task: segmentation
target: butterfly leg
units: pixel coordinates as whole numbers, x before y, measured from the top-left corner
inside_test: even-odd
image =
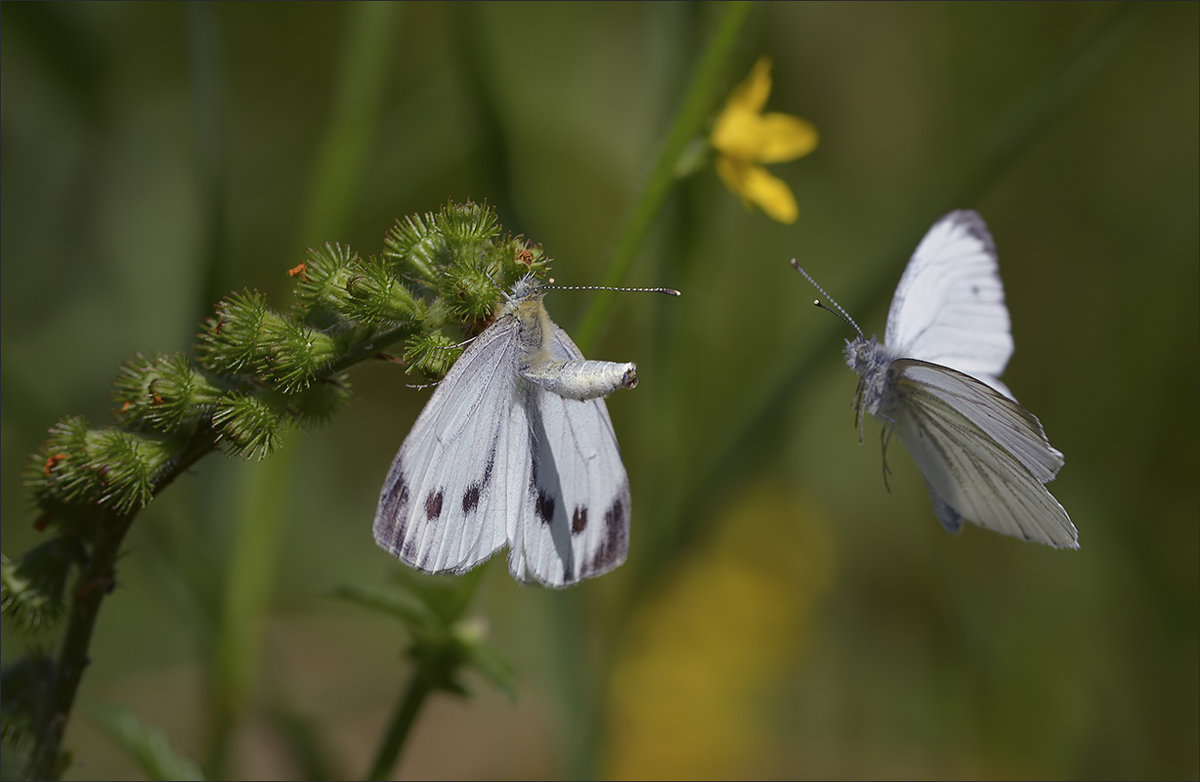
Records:
[[[890,486],[888,481],[888,477],[891,471],[887,463],[886,458],[887,449],[890,442],[890,438],[894,427],[890,423],[880,429],[882,457],[882,475],[885,488],[890,494]]]

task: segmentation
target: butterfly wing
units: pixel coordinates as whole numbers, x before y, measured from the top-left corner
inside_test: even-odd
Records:
[[[894,361],[890,367],[897,403],[890,413],[895,430],[925,476],[938,517],[949,531],[957,531],[963,517],[1000,533],[1061,548],[1078,548],[1077,532],[1065,510],[1043,485],[1054,477],[1063,463],[1063,455],[1051,446],[1037,418],[1016,403],[966,374],[928,363],[903,359]]]
[[[509,568],[515,577],[557,587],[567,586],[584,577],[598,576],[624,563],[628,549],[631,500],[628,480],[610,418],[602,398],[579,400],[564,398],[522,379],[531,443],[531,460],[525,502],[516,528],[510,532]],[[551,354],[558,360],[583,360],[583,355],[561,328],[550,322]]]
[[[510,314],[491,324],[462,354],[433,393],[395,457],[382,490],[374,522],[375,542],[409,565],[427,572],[465,572],[489,557],[508,540],[508,530],[522,507],[530,462],[529,425],[517,392],[518,323]]]
[[[885,343],[894,354],[943,365],[974,376],[1012,398],[1012,394],[998,380],[1014,349],[993,240],[982,218],[972,210],[959,210],[949,213],[933,225],[917,247],[897,287],[889,310]]]

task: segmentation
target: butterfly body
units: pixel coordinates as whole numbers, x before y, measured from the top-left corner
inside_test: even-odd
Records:
[[[564,331],[550,320],[542,301],[543,289],[529,276],[517,283],[494,321],[465,350],[432,395],[397,454],[383,486],[374,524],[375,542],[407,564],[427,572],[466,572],[507,544],[510,570],[517,579],[559,587],[612,570],[623,562],[627,554],[630,511],[629,484],[603,396],[638,383],[634,364],[586,360]]]

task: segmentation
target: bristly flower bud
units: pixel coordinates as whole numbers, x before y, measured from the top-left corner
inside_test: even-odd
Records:
[[[282,431],[287,423],[286,417],[288,412],[286,401],[279,394],[266,394],[254,395],[244,392],[235,391],[227,394],[219,401],[213,419],[213,424],[218,434],[219,442],[227,451],[251,460],[260,460],[276,450],[280,444]]]
[[[215,306],[213,315],[204,323],[196,345],[197,360],[208,370],[221,375],[252,374],[260,368],[265,351],[262,344],[263,322],[269,316],[278,317],[271,313],[266,303],[264,295],[258,292],[243,291],[232,293]]]
[[[371,258],[368,262],[359,264],[346,279],[345,287],[348,297],[344,311],[345,316],[368,325],[413,322],[415,329],[417,322],[427,322],[429,307],[412,293],[395,275],[389,263],[383,258]]]
[[[345,311],[347,300],[346,282],[361,263],[358,254],[348,247],[335,242],[326,242],[321,248],[308,248],[304,262],[290,270],[288,274],[298,279],[295,289],[298,312],[306,322],[322,327],[336,324]]]
[[[55,537],[36,546],[24,554],[18,563],[0,555],[0,614],[26,631],[34,632],[57,622],[63,612],[64,605],[63,596],[72,565],[78,564],[85,554],[64,537]]]
[[[67,506],[99,505],[125,515],[141,509],[153,496],[154,480],[171,458],[174,450],[171,443],[162,439],[113,428],[90,430],[82,417],[72,417],[58,422],[50,431],[50,437],[33,456],[26,470],[26,481],[41,508],[48,511]]]
[[[348,405],[351,392],[349,377],[345,372],[335,376],[326,378],[312,385],[304,391],[290,397],[288,406],[299,424],[307,427],[325,422]]]
[[[168,433],[190,429],[211,414],[214,404],[224,390],[193,369],[187,357],[180,352],[155,355],[151,358],[138,354],[123,366],[114,384],[114,400],[119,406],[116,412],[119,419],[132,428],[145,429]]]
[[[439,331],[416,336],[407,344],[404,354],[404,363],[411,369],[433,378],[440,378],[445,376],[462,351],[462,346]]]
[[[281,391],[288,393],[305,389],[338,355],[334,340],[328,335],[293,322],[268,307],[261,293],[245,291],[232,294],[216,306],[214,315],[207,320],[198,338],[197,351],[199,362],[212,372],[223,375],[256,375],[278,386]]]
[[[412,277],[444,310],[446,320],[458,323],[464,336],[476,333],[491,319],[498,304],[517,279],[528,273],[547,270],[549,261],[538,246],[529,244],[523,237],[500,236],[500,227],[494,211],[484,205],[449,203],[436,214],[416,215],[399,220],[385,238],[385,258],[404,276]],[[409,365],[417,369],[425,368],[439,378],[457,354],[449,353],[450,362],[426,352],[433,345],[419,335],[410,339],[405,348],[406,356],[416,359]],[[430,318],[425,323],[430,330],[439,326]]]

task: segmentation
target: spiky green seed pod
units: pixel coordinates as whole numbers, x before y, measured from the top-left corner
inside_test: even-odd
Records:
[[[344,283],[348,298],[342,314],[356,321],[369,325],[412,322],[415,329],[417,324],[428,320],[428,307],[397,279],[389,263],[384,258],[373,258],[352,270]]]
[[[197,340],[197,353],[200,363],[214,373],[225,375],[256,375],[279,386],[286,393],[305,389],[338,354],[334,341],[328,334],[305,327],[282,316],[268,307],[262,293],[246,291],[230,295],[216,306],[214,316],[207,320]]]
[[[28,632],[35,632],[56,622],[61,617],[64,607],[63,596],[72,565],[79,563],[84,554],[63,537],[56,537],[40,544],[24,554],[18,563],[0,555],[0,613],[9,621]]]
[[[288,412],[287,402],[279,394],[266,394],[254,395],[246,392],[234,391],[228,393],[219,400],[213,419],[213,425],[219,436],[218,443],[226,450],[247,459],[260,460],[278,448]]]
[[[419,335],[407,344],[404,354],[404,362],[410,369],[424,374],[432,378],[443,378],[462,352],[462,346],[443,334],[436,332]]]
[[[168,433],[193,428],[197,423],[211,414],[213,406],[224,390],[194,369],[187,357],[181,353],[175,352],[148,357],[138,354],[123,366],[114,384],[114,400],[119,406],[117,413],[119,419],[131,428],[146,429]]]
[[[263,294],[246,290],[232,293],[215,306],[214,315],[206,321],[198,337],[196,347],[197,359],[206,369],[221,375],[251,374],[260,368],[265,349],[263,343],[264,321],[269,317],[278,318],[268,307]]]
[[[348,405],[351,393],[349,378],[346,373],[340,373],[334,377],[326,378],[289,399],[289,408],[299,423],[306,427],[324,423]]]
[[[42,509],[50,511],[66,506],[101,505],[122,515],[141,509],[152,498],[155,478],[174,455],[174,444],[160,437],[112,428],[89,429],[83,417],[72,417],[58,422],[50,431],[50,437],[33,456],[26,469],[26,481]]]

